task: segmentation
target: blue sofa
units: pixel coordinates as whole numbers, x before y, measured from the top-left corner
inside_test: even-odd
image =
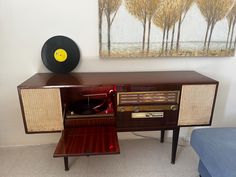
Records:
[[[236,177],[236,128],[205,128],[201,129],[197,129],[193,130],[190,143],[200,158],[199,163],[198,170],[201,177]]]

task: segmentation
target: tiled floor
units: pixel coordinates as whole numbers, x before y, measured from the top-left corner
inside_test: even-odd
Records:
[[[161,144],[158,140],[152,139],[139,139],[135,140],[121,140],[120,142],[121,154],[116,155],[81,157],[73,157],[69,158],[69,162],[70,170],[67,172],[64,171],[64,164],[62,158],[53,158],[52,155],[56,145],[47,145],[13,148],[0,148],[0,177],[76,177],[150,177],[198,177],[197,168],[198,158],[195,153],[189,145],[183,146],[179,146],[177,155],[176,164],[174,165],[170,164],[171,148],[171,143],[165,143]]]

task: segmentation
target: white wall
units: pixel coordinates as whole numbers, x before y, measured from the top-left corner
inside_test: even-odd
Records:
[[[48,38],[58,34],[65,35],[73,39],[79,45],[82,55],[81,60],[75,72],[93,72],[97,71],[101,72],[112,71],[148,71],[171,70],[194,70],[220,81],[220,83],[213,122],[213,126],[236,126],[236,111],[235,107],[236,103],[236,57],[222,58],[199,57],[197,58],[164,58],[134,59],[100,59],[98,55],[98,7],[97,0],[4,0],[0,0],[0,97],[0,146],[39,144],[56,142],[59,138],[59,134],[25,135],[23,125],[16,87],[25,80],[37,72],[49,72],[43,65],[40,57],[41,47]],[[188,128],[184,128],[180,136],[186,136],[188,133]]]

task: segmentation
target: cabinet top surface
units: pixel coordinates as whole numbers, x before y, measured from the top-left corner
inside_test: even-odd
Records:
[[[23,88],[35,88],[40,87],[44,88],[63,87],[78,87],[91,86],[114,85],[146,85],[169,84],[210,84],[217,83],[217,81],[198,73],[194,71],[160,71],[158,72],[127,72],[93,73],[72,73],[66,74],[44,73],[38,73],[34,75],[18,86],[18,87]]]

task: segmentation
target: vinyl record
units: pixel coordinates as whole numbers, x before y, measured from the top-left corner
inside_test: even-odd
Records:
[[[54,36],[46,41],[42,48],[41,54],[42,60],[45,66],[51,71],[57,73],[67,73],[71,71],[78,65],[80,58],[80,53],[79,49],[74,41],[67,37],[63,36]]]

